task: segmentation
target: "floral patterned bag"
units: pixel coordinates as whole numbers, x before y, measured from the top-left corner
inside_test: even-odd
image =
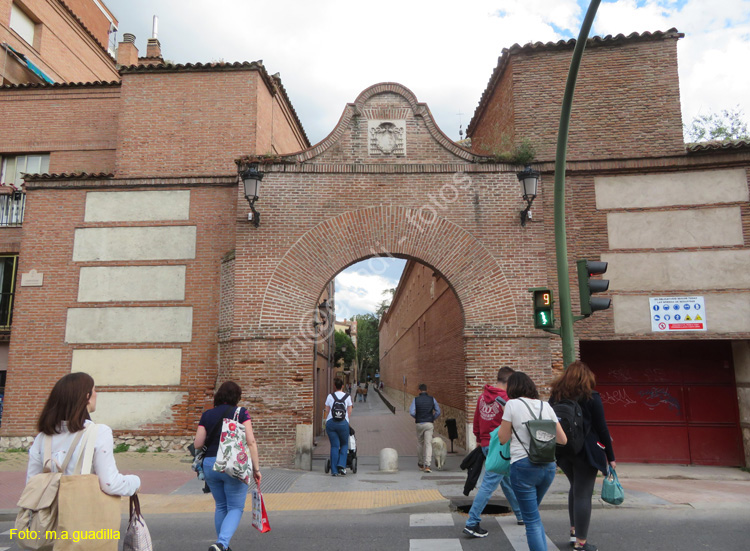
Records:
[[[252,463],[248,454],[245,429],[238,419],[241,408],[237,407],[232,419],[224,418],[222,422],[222,428],[216,460],[212,470],[219,472],[223,472],[232,477],[240,480],[248,485],[252,474]]]

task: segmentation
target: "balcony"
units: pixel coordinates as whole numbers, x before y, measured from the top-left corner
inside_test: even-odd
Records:
[[[26,194],[20,191],[15,190],[9,193],[2,193],[3,188],[0,188],[0,227],[18,227],[22,225],[25,207],[26,198]]]

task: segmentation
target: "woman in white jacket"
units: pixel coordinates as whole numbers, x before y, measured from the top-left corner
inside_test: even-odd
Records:
[[[27,472],[27,482],[33,476],[43,471],[44,442],[45,438],[51,438],[52,459],[60,466],[65,462],[66,455],[74,440],[76,434],[92,422],[89,414],[96,409],[96,391],[93,378],[85,373],[70,373],[56,382],[39,417],[38,426],[39,433],[29,451],[29,462]],[[101,490],[109,495],[122,496],[131,496],[140,488],[140,477],[133,475],[123,475],[118,471],[113,454],[113,437],[111,428],[105,425],[99,424],[95,443],[92,467],[93,472],[98,476]],[[79,457],[83,450],[84,445],[80,442],[72,452],[65,474],[73,474]]]

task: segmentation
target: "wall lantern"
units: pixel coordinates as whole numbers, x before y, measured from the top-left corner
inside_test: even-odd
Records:
[[[251,163],[245,170],[241,172],[240,177],[243,182],[245,199],[250,203],[251,212],[248,216],[248,220],[253,222],[256,228],[259,226],[259,213],[254,206],[259,197],[260,184],[263,178],[264,174],[258,171],[258,163]]]
[[[527,203],[526,208],[520,212],[521,224],[524,227],[527,219],[531,219],[531,214],[530,212],[531,206],[537,194],[537,190],[540,173],[531,169],[531,165],[527,165],[523,171],[517,173],[518,180],[520,181],[522,188],[523,198]]]
[[[318,312],[320,321],[314,320],[313,322],[313,326],[316,327],[320,325],[326,325],[328,320],[328,309],[329,307],[327,299],[324,299],[318,306]]]

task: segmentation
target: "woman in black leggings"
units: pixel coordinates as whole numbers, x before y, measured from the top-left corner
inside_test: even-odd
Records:
[[[572,400],[580,403],[583,420],[583,428],[586,435],[584,447],[577,455],[560,455],[557,462],[570,482],[568,506],[571,530],[571,545],[575,550],[590,551],[597,551],[597,547],[587,542],[592,506],[592,497],[597,471],[601,471],[606,477],[609,465],[616,468],[616,464],[611,439],[604,415],[603,405],[599,393],[595,391],[595,375],[585,363],[577,361],[569,365],[562,375],[552,383],[550,402],[553,405],[564,400]]]

